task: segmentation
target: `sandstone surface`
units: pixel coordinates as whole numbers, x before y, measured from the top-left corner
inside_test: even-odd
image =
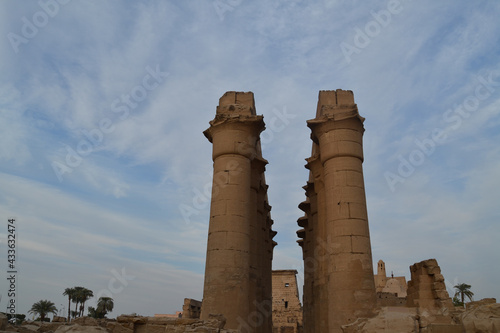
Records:
[[[254,333],[272,333],[271,313],[264,314],[261,309],[271,303],[271,278],[273,249],[276,244],[272,239],[276,233],[271,229],[273,222],[270,215],[271,207],[268,202],[267,193],[268,186],[265,181],[264,173],[267,162],[262,156],[260,134],[265,128],[263,116],[256,114],[253,92],[227,92],[220,98],[215,117],[210,123],[210,128],[203,133],[213,145],[213,180],[203,294],[200,319],[209,320],[210,314],[223,314],[227,319],[227,327],[233,329],[241,328]]]
[[[0,330],[3,331],[6,329],[8,323],[8,319],[6,315],[1,313],[0,314]]]
[[[84,326],[77,324],[73,324],[69,325],[63,325],[58,328],[55,331],[55,333],[108,333],[106,329],[98,326]]]
[[[73,324],[77,324],[83,326],[99,326],[99,321],[94,318],[86,316],[82,316],[84,317],[79,317],[72,320],[71,323]]]
[[[306,192],[306,200],[298,206],[306,214],[297,221],[302,228],[296,233],[301,238],[298,242],[302,248],[304,263],[304,287],[303,291],[304,321],[304,329],[305,333],[330,332],[341,332],[341,326],[353,323],[357,318],[373,316],[377,301],[375,288],[363,171],[363,148],[364,118],[360,116],[352,91],[337,90],[320,91],[315,118],[306,122],[311,131],[312,155],[308,158],[306,168],[310,170],[309,180],[304,188]]]
[[[371,318],[362,318],[351,324],[342,327],[344,333],[385,333],[389,332],[396,333],[415,333],[419,332],[419,324],[417,318],[417,309],[413,308],[393,307],[383,307],[375,317]]]
[[[466,333],[496,333],[500,332],[500,304],[496,303],[491,304],[478,305],[474,306],[471,310],[468,310],[461,315],[461,320],[464,327]]]

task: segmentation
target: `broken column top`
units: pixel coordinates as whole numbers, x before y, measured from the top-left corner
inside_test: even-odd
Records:
[[[347,111],[351,111],[355,110],[357,113],[357,107],[354,101],[353,91],[347,90],[338,89],[336,90],[324,90],[319,92],[319,96],[318,101],[316,117],[317,119],[324,116],[339,114]]]
[[[216,111],[217,115],[234,116],[256,116],[254,96],[253,92],[241,92],[229,91],[224,94],[219,100],[219,104]]]

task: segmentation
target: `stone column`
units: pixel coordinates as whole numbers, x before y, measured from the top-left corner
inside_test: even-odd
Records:
[[[306,167],[310,170],[314,183],[314,191],[309,198],[314,205],[311,205],[314,224],[312,244],[313,244],[313,250],[309,259],[313,264],[313,286],[312,290],[314,327],[315,331],[328,332],[329,304],[328,282],[329,280],[328,272],[329,266],[329,247],[327,243],[326,232],[326,199],[324,177],[324,170],[319,153],[319,147],[313,144],[313,148],[312,157],[308,159]]]
[[[327,257],[326,271],[320,270],[320,285],[327,284],[327,289],[320,287],[328,308],[328,329],[324,328],[320,331],[331,332],[341,332],[341,326],[351,323],[360,317],[370,317],[376,305],[376,296],[374,282],[371,250],[362,165],[363,159],[362,138],[364,130],[363,123],[364,119],[359,114],[351,91],[320,91],[316,118],[307,122],[312,131],[312,139],[318,146],[319,159],[322,165],[324,188],[324,204],[319,203],[318,213],[324,212],[324,218],[319,219],[318,238],[323,244],[320,248],[320,254]],[[321,315],[320,324],[326,319]]]
[[[214,174],[205,273],[204,291],[201,314],[201,319],[208,319],[210,314],[223,314],[227,320],[225,328],[236,329],[243,327],[250,332],[269,332],[258,325],[251,315],[256,311],[255,302],[261,301],[263,293],[260,279],[264,269],[259,260],[259,250],[264,244],[260,231],[263,218],[258,213],[259,196],[257,192],[260,180],[256,170],[262,171],[267,162],[261,158],[259,135],[265,128],[262,116],[256,116],[253,93],[228,92],[220,98],[215,119],[210,122],[210,128],[203,132],[213,145]]]
[[[259,287],[260,294],[259,303],[256,304],[257,312],[261,314],[263,319],[262,328],[256,331],[261,332],[272,332],[272,270],[273,248],[277,243],[273,241],[273,237],[277,234],[272,229],[273,221],[270,214],[271,208],[268,202],[267,192],[268,186],[265,181],[265,177],[263,172],[264,168],[264,164],[263,163],[260,181],[260,187],[258,193],[258,204],[260,216],[258,221],[259,229],[259,241],[257,245],[259,248],[260,276],[261,284]]]
[[[251,223],[253,236],[251,245],[252,257],[250,268],[250,277],[254,292],[250,294],[249,302],[251,310],[255,315],[255,321],[259,327],[258,332],[270,332],[272,328],[271,286],[272,259],[269,255],[268,249],[272,242],[272,238],[269,234],[268,219],[270,208],[267,202],[267,185],[265,184],[264,173],[267,161],[257,156],[252,162],[252,196],[255,207]],[[258,150],[260,154],[260,146]]]

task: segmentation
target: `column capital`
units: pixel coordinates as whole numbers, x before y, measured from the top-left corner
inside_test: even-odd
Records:
[[[255,136],[259,136],[261,132],[265,130],[265,126],[262,115],[247,116],[241,115],[230,115],[222,114],[216,116],[213,120],[209,122],[210,126],[207,130],[206,129],[203,133],[212,144],[213,142],[213,138],[215,134],[219,131],[230,129],[247,131],[251,135]]]
[[[345,112],[338,114],[330,115],[326,115],[307,121],[307,125],[311,130],[311,138],[314,143],[319,144],[319,138],[323,134],[332,130],[341,129],[350,129],[364,133],[364,118],[360,116],[357,108],[354,110],[349,110]]]
[[[316,116],[314,119],[307,121],[307,125],[312,130],[311,139],[317,144],[319,144],[319,138],[325,133],[335,129],[351,129],[363,133],[364,131],[363,123],[365,118],[361,117],[358,111],[357,105],[354,102],[354,97],[352,91],[348,90],[346,91],[339,89],[338,90],[324,91],[320,91],[318,101]]]
[[[234,141],[243,144],[250,142],[257,142],[260,134],[265,128],[262,114],[257,116],[255,107],[254,96],[252,92],[242,92],[228,91],[219,100],[219,104],[216,108],[216,114],[214,119],[210,123],[210,127],[203,132],[209,141],[213,143],[215,136],[222,131],[227,133]],[[241,153],[237,151],[233,153]]]
[[[311,138],[318,147],[318,153],[322,164],[334,157],[343,157],[348,156],[358,158],[363,162],[363,156],[362,141],[364,130],[363,122],[364,118],[361,117],[356,109],[348,111],[343,114],[322,116],[318,119],[314,119],[307,122],[308,126],[311,130]],[[319,157],[314,155],[311,159],[317,157]]]
[[[252,160],[257,157],[262,156],[258,148],[260,140],[260,133],[266,128],[263,120],[263,116],[243,116],[239,115],[231,116],[221,115],[210,122],[211,127],[203,132],[209,141],[214,144],[213,155],[214,161],[219,155],[230,154],[235,154],[244,156]]]
[[[245,92],[227,91],[219,100],[219,104],[216,109],[216,116],[231,115],[238,115],[255,116],[256,114],[254,96],[253,92]]]

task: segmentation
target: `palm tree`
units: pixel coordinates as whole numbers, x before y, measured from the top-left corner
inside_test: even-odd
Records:
[[[69,324],[70,320],[70,306],[72,299],[74,299],[76,295],[76,293],[75,288],[66,288],[64,292],[63,291],[63,295],[68,296],[68,316],[67,321]]]
[[[93,292],[85,287],[78,286],[73,288],[75,290],[75,294],[73,298],[73,302],[75,302],[75,311],[77,314],[77,316],[82,316],[84,311],[84,306],[86,301],[93,297]]]
[[[46,300],[40,300],[32,305],[32,308],[27,312],[29,313],[38,314],[40,317],[40,319],[43,323],[47,314],[51,313],[55,315],[57,314],[57,308],[56,308],[54,303],[50,301]]]
[[[85,307],[85,302],[94,296],[92,291],[86,288],[83,288],[81,291],[79,296],[81,305],[80,308],[80,312],[79,316],[83,316],[84,311]]]
[[[97,306],[96,312],[102,315],[103,319],[108,312],[112,312],[114,306],[114,302],[112,298],[108,297],[100,297],[98,301]]]
[[[74,311],[76,315],[75,316],[75,317],[79,314],[78,307],[79,304],[81,299],[82,299],[82,295],[83,291],[85,288],[80,286],[77,286],[73,288],[74,290],[74,294],[72,300],[75,304],[75,309]]]
[[[461,296],[461,303],[464,304],[464,297],[467,296],[471,302],[473,300],[472,296],[474,295],[472,291],[470,291],[471,285],[469,285],[465,283],[460,283],[462,284],[455,285],[454,287],[456,290],[455,297]]]
[[[97,313],[96,309],[93,307],[88,307],[88,316],[94,318],[99,318],[99,313]]]

